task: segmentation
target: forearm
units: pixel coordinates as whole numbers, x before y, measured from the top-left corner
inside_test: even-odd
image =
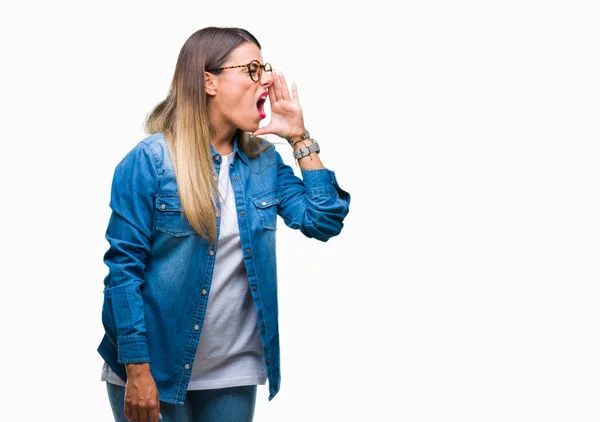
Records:
[[[301,176],[295,175],[292,167],[284,163],[283,159],[277,153],[278,172],[277,176],[278,184],[278,213],[283,219],[286,225],[294,229],[299,229],[304,235],[324,241],[336,235],[341,231],[344,217],[348,212],[350,198],[348,193],[339,187],[333,171],[323,168],[307,169],[303,167]],[[300,159],[300,163],[307,160],[311,164],[310,158],[307,156]],[[313,158],[313,165],[318,158]]]

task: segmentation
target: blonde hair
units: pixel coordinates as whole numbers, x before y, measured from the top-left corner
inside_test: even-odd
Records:
[[[259,43],[254,36],[244,29],[208,27],[200,30],[191,35],[184,44],[180,52],[169,94],[149,114],[146,121],[146,131],[150,134],[160,132],[165,136],[174,167],[178,190],[183,212],[196,232],[212,242],[216,242],[217,236],[216,218],[215,214],[217,189],[216,172],[210,151],[210,126],[206,94],[204,88],[204,69],[220,68],[231,52],[241,44],[251,42],[261,48]],[[253,158],[272,145],[260,138],[252,137],[247,133],[237,129],[238,145],[249,157]]]

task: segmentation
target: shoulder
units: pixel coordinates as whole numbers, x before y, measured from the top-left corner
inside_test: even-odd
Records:
[[[155,169],[157,173],[162,173],[165,161],[168,156],[168,149],[166,139],[162,133],[154,133],[139,141],[125,156],[118,165],[118,167],[143,164],[150,165]]]
[[[137,145],[132,149],[131,153],[140,153],[149,154],[153,156],[158,160],[163,159],[166,152],[168,151],[167,142],[163,134],[161,133],[154,133],[139,141]]]

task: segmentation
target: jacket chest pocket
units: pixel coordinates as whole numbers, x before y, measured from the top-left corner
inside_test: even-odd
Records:
[[[156,200],[156,229],[161,232],[177,237],[191,235],[196,233],[183,213],[180,200],[177,195],[157,195]]]
[[[264,228],[270,230],[276,230],[277,212],[277,206],[279,203],[276,190],[271,190],[256,196],[251,197]]]

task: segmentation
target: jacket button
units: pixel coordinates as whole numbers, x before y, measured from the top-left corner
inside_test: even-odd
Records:
[[[242,216],[245,216],[245,211],[243,211],[239,214]]]
[[[166,205],[164,204],[163,204],[159,207],[163,210],[167,209],[166,208]]]
[[[261,322],[261,326],[265,327],[265,322],[263,322],[265,321]]]
[[[215,215],[218,219],[220,216],[220,215],[219,211],[217,211],[216,210]]]
[[[218,154],[214,156],[214,160],[217,161],[219,161],[220,157]]]
[[[233,180],[236,181],[238,181],[238,177],[236,176],[234,176]]]
[[[261,204],[262,206],[266,206],[267,204],[267,203],[263,201]]]
[[[199,325],[195,325],[194,328],[195,331],[198,331],[199,329]]]
[[[251,254],[251,250],[249,249],[247,249],[246,252],[247,254]]]
[[[270,365],[270,360],[267,360],[266,363],[268,365]]]
[[[190,368],[190,365],[188,364],[187,364],[183,367],[187,370],[191,369]]]
[[[209,255],[213,256],[214,255],[214,251],[212,250],[210,250],[209,253]]]
[[[257,286],[254,286],[253,289],[254,291],[258,291],[258,290]]]
[[[207,294],[207,290],[206,289],[202,289],[202,295],[206,295]]]

